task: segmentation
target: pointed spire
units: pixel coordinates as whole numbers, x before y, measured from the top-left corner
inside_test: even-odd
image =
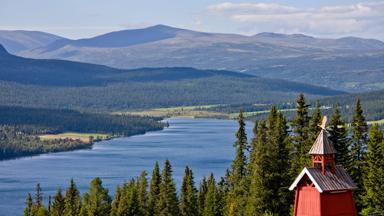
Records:
[[[334,147],[332,142],[328,139],[326,128],[327,117],[325,116],[324,116],[322,121],[322,125],[320,126],[322,129],[320,133],[314,143],[309,152],[309,154],[314,155],[337,154],[336,153],[336,151]]]
[[[336,151],[332,143],[328,138],[327,133],[325,129],[322,129],[319,135],[315,141],[309,152],[309,154],[313,155],[314,154],[318,155],[331,154],[336,154]]]

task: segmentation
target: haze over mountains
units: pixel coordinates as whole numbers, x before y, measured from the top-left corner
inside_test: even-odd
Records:
[[[218,69],[231,70],[265,77],[282,79],[318,85],[353,92],[357,92],[380,89],[384,89],[384,42],[377,40],[351,37],[336,39],[322,39],[299,34],[290,35],[271,33],[262,33],[250,36],[231,34],[205,33],[171,27],[163,25],[159,25],[141,29],[117,31],[87,39],[73,40],[52,36],[48,42],[36,48],[15,49],[11,43],[4,43],[5,47],[11,50],[18,50],[11,53],[31,58],[60,59],[100,64],[118,68],[165,67],[192,67],[200,69]]]
[[[342,92],[322,87],[276,79],[264,78],[246,74],[219,70],[202,70],[190,68],[144,68],[127,70],[111,68],[106,66],[60,60],[29,59],[12,55],[6,52],[4,48],[0,45],[0,104],[5,105],[30,106],[37,107],[102,111],[113,111],[142,108],[167,107],[172,106],[218,104],[245,103],[267,103],[287,101],[293,100],[300,91],[310,96],[328,96],[344,94]]]
[[[0,44],[4,45],[10,53],[18,53],[22,51],[36,48],[40,47],[45,46],[55,41],[63,38],[59,36],[43,32],[35,31],[26,31],[20,30],[12,31],[0,30]]]

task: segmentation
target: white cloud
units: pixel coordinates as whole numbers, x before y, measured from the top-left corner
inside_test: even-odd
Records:
[[[227,2],[208,6],[208,11],[212,14],[223,17],[236,24],[242,29],[248,28],[248,32],[253,32],[270,31],[288,33],[303,33],[324,36],[337,36],[354,35],[358,36],[379,38],[384,39],[384,1],[376,1],[349,5],[327,6],[316,8],[301,8],[285,5],[270,3],[235,3]]]

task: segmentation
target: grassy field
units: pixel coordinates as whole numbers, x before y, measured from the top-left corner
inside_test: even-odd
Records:
[[[248,112],[243,112],[244,117],[248,117],[255,116],[255,115],[268,113],[271,111],[269,110],[264,110],[260,111]],[[228,117],[233,118],[237,118],[239,114],[240,113],[232,113],[228,115],[230,116]],[[295,111],[297,109],[281,109],[278,111],[283,112]]]
[[[89,133],[77,133],[69,132],[67,133],[55,134],[51,134],[39,135],[40,139],[44,140],[61,139],[68,139],[81,140],[81,141],[86,143],[90,141],[89,138],[89,137],[93,137],[93,139],[99,139],[103,140],[108,138],[111,136],[107,134]]]
[[[380,119],[382,120],[370,121],[366,122],[371,125],[372,124],[377,124],[381,125],[384,124],[384,119]]]
[[[201,118],[227,118],[230,116],[227,114],[223,113],[204,110],[201,109],[203,109],[212,108],[210,107],[220,106],[218,105],[206,105],[202,106],[184,106],[165,108],[160,108],[145,110],[134,111],[124,112],[116,112],[112,114],[127,114],[143,116],[165,117],[167,118],[174,117],[178,117]]]

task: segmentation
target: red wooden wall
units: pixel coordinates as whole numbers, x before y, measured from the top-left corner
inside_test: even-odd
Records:
[[[356,214],[353,197],[352,191],[347,191],[343,192],[336,193],[332,192],[326,192],[321,194],[321,205],[323,213],[324,216],[355,216]]]
[[[297,216],[321,216],[320,194],[316,188],[311,186],[302,186],[297,188],[298,192],[297,202],[296,213]]]

